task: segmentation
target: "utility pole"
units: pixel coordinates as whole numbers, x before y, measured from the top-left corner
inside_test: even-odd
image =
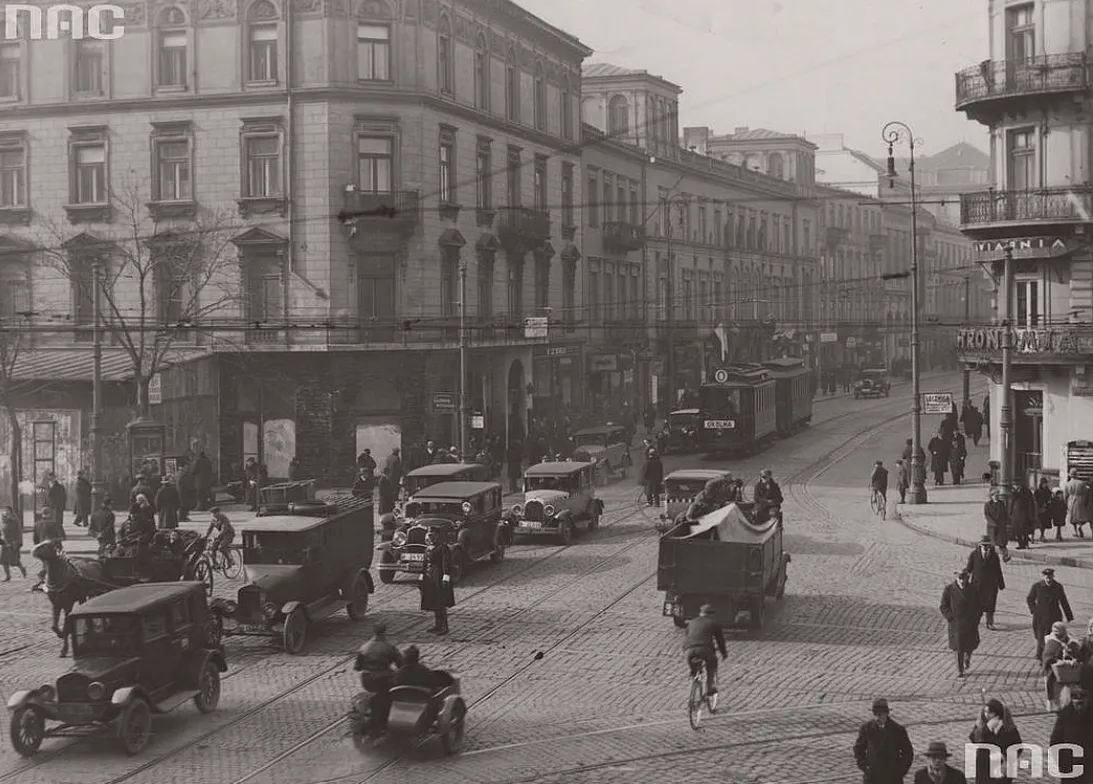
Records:
[[[1012,378],[1013,322],[1013,292],[1014,288],[1013,269],[1013,253],[1012,245],[1005,250],[1003,273],[1003,295],[1005,303],[1005,317],[1003,322],[1001,400],[999,423],[1001,453],[1000,457],[1001,493],[1004,499],[1008,500],[1014,479],[1013,442]]]
[[[92,409],[90,421],[92,501],[92,511],[97,510],[101,505],[105,495],[105,484],[103,476],[101,422],[103,407],[102,382],[102,362],[101,273],[100,260],[95,258],[92,271],[93,341]]]
[[[675,384],[676,374],[674,335],[674,268],[672,246],[672,200],[670,196],[665,204],[666,214],[666,225],[667,275],[665,304],[666,308],[667,378],[667,401],[666,414],[674,409],[677,401]]]
[[[467,399],[466,389],[467,383],[466,311],[466,302],[467,264],[466,260],[461,259],[459,266],[459,364],[460,368],[459,393],[459,430],[461,459],[465,462],[471,462],[474,458],[468,454],[469,442]]]
[[[971,277],[967,275],[964,278],[964,328],[970,327],[970,283]],[[971,373],[967,366],[963,367],[962,384],[962,408],[966,406],[970,401],[970,383]]]

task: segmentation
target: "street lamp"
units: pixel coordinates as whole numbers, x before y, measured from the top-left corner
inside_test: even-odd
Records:
[[[912,414],[913,431],[912,436],[911,485],[907,503],[914,505],[927,503],[925,479],[924,453],[922,449],[921,416],[921,386],[919,348],[919,317],[920,303],[918,260],[917,205],[914,159],[916,140],[912,129],[903,122],[893,121],[886,124],[882,130],[882,139],[888,145],[887,172],[890,188],[894,188],[896,175],[893,146],[901,142],[906,142],[909,148],[910,199],[912,234],[911,292],[912,296],[911,308],[912,312],[911,353],[913,385]]]

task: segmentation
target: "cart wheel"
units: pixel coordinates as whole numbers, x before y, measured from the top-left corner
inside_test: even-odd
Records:
[[[212,596],[214,584],[214,579],[212,566],[208,559],[203,556],[195,562],[193,569],[193,580],[204,583],[207,596]]]
[[[440,737],[441,743],[445,753],[449,755],[455,754],[461,751],[464,743],[466,706],[462,700],[456,700],[453,706],[447,729]]]
[[[307,634],[307,620],[302,609],[296,608],[290,612],[284,622],[283,639],[286,652],[292,655],[298,655],[305,646]]]
[[[198,694],[194,696],[193,701],[196,708],[202,713],[206,714],[215,711],[219,702],[221,690],[220,672],[215,664],[207,661],[199,677],[198,684]]]
[[[37,753],[45,736],[45,717],[43,712],[37,705],[24,705],[16,710],[12,715],[9,728],[10,739],[13,747],[20,756],[28,758]]]
[[[367,612],[369,604],[370,596],[367,582],[361,575],[357,575],[352,582],[349,594],[350,600],[345,608],[350,619],[355,621],[363,619]]]
[[[151,710],[147,701],[141,697],[136,697],[124,708],[118,721],[117,728],[119,739],[126,753],[131,756],[138,754],[146,748],[150,741],[151,735]]]
[[[397,563],[396,559],[388,552],[384,552],[381,558],[379,574],[381,582],[385,584],[390,584],[394,582],[396,575],[395,567]],[[381,568],[386,566],[391,568]]]

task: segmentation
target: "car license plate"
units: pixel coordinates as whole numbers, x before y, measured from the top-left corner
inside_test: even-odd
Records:
[[[59,704],[57,707],[60,718],[65,721],[87,721],[92,719],[94,715],[94,706],[85,704]]]
[[[261,624],[244,624],[242,627],[245,633],[260,634],[264,634],[269,633],[270,629],[266,626]]]
[[[534,521],[524,521],[520,523],[520,528],[536,529],[540,529],[544,526],[542,522]]]
[[[735,421],[731,420],[706,420],[703,426],[707,429],[735,429]]]
[[[666,601],[663,606],[662,615],[665,616],[672,616],[674,613],[674,605],[671,601]]]
[[[424,553],[409,553],[401,555],[401,560],[405,562],[422,562],[424,559]]]

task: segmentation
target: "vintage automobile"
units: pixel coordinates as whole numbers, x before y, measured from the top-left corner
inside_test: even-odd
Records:
[[[731,477],[733,472],[727,470],[686,468],[673,471],[665,477],[661,504],[662,508],[657,526],[658,530],[665,531],[673,525],[676,517],[686,510],[710,480]]]
[[[657,587],[665,593],[662,614],[672,618],[676,626],[683,627],[687,621],[697,616],[702,605],[709,602],[716,610],[718,620],[724,626],[741,626],[744,620],[751,629],[760,629],[764,622],[767,596],[783,599],[790,556],[783,551],[783,523],[781,514],[774,514],[759,522],[752,514],[752,503],[732,503],[691,523],[682,523],[663,534],[659,541]]]
[[[202,714],[215,711],[220,698],[221,676],[227,669],[217,626],[211,617],[203,584],[199,582],[141,583],[108,592],[72,610],[66,631],[72,637],[73,667],[55,683],[12,693],[6,704],[11,717],[8,732],[15,751],[26,758],[36,754],[44,738],[81,736],[113,724],[123,749],[132,756],[144,750],[152,738],[152,715],[169,712],[191,700]]]
[[[663,455],[672,452],[692,453],[698,450],[698,434],[702,424],[700,410],[695,408],[674,410],[668,414],[666,424],[663,432],[658,440],[659,448]]]
[[[583,524],[588,532],[596,529],[603,511],[603,502],[595,497],[594,489],[596,468],[594,463],[562,462],[545,462],[530,466],[525,472],[523,481],[524,501],[515,505],[504,515],[513,537],[528,536],[534,537],[543,536],[557,537],[562,545],[571,545],[578,525]]]
[[[334,512],[315,517],[310,506],[305,506],[306,514],[261,517],[244,524],[242,537],[245,584],[237,591],[237,601],[214,599],[210,607],[229,635],[280,636],[288,653],[299,654],[305,646],[309,625],[344,608],[352,620],[362,619],[367,612],[370,596],[375,589],[370,571],[374,544],[373,507],[370,499],[342,498],[324,502]]]
[[[438,736],[445,754],[455,754],[463,749],[467,706],[462,697],[459,677],[446,672],[435,670],[431,673],[436,680],[435,687],[403,685],[391,688],[388,695],[391,702],[385,734],[389,738],[421,741],[430,736]],[[350,735],[358,749],[363,749],[368,739],[377,737],[373,724],[372,705],[375,695],[363,690],[352,699],[348,714]]]
[[[316,496],[315,480],[301,480],[280,483],[264,486],[259,489],[259,505],[258,516],[264,516],[289,513],[292,503],[316,502]]]
[[[576,462],[596,463],[599,482],[606,482],[607,477],[616,472],[622,478],[627,477],[627,470],[632,464],[626,428],[622,426],[609,423],[607,426],[583,429],[574,433],[574,447],[573,458]]]
[[[877,397],[889,397],[891,385],[887,371],[883,368],[864,368],[854,386],[854,399]]]
[[[383,541],[375,548],[380,554],[379,572],[381,581],[391,584],[399,574],[421,575],[426,547],[426,536],[431,530],[450,551],[452,584],[457,584],[473,562],[486,555],[494,562],[501,562],[511,538],[508,528],[502,521],[502,486],[492,482],[453,481],[431,485],[410,497],[404,506],[404,518],[393,533],[382,532]]]
[[[491,480],[489,467],[478,463],[437,463],[420,467],[407,473],[403,479],[403,485],[407,497],[411,496],[428,486],[442,482],[466,481],[475,482],[487,482]]]

